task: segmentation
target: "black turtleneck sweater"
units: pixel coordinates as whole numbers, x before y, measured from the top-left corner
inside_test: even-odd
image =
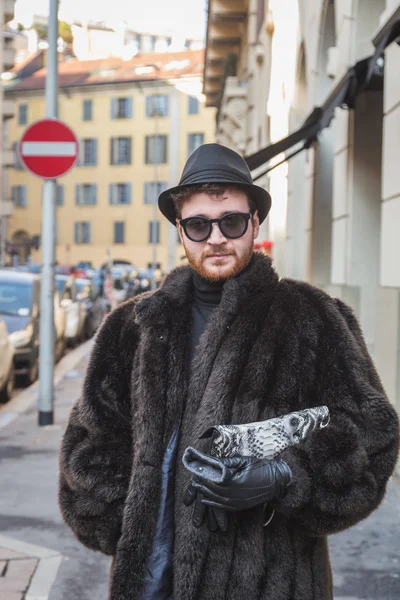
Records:
[[[174,486],[175,466],[180,424],[176,423],[176,429],[171,438],[165,453],[162,468],[162,478],[160,504],[152,551],[148,562],[144,585],[142,600],[172,600],[172,574],[174,533],[173,524]],[[190,376],[190,369],[200,338],[206,327],[212,313],[219,304],[221,299],[223,282],[210,283],[193,272],[194,296],[192,308],[192,315],[193,319],[191,337],[186,364],[187,380]]]
[[[194,292],[194,296],[192,308],[192,327],[190,345],[188,350],[187,363],[187,372],[189,374],[192,361],[201,336],[205,330],[212,313],[220,303],[221,299],[224,282],[210,282],[201,277],[197,273],[193,273]]]

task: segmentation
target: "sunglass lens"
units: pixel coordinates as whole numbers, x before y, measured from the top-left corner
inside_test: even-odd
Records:
[[[229,238],[238,238],[245,234],[248,222],[247,216],[240,214],[230,214],[222,218],[221,223],[221,230],[224,235]]]
[[[203,241],[209,236],[210,232],[210,225],[208,220],[200,218],[195,218],[188,220],[185,227],[187,235],[191,240],[196,241]]]

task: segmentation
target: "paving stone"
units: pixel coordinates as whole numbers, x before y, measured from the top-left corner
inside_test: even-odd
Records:
[[[1,577],[5,569],[7,562],[5,561],[0,560],[0,577]]]
[[[23,595],[26,591],[29,584],[29,579],[28,581],[20,579],[14,577],[10,578],[6,577],[2,577],[0,580],[0,599],[3,600],[3,595],[13,593]]]
[[[10,549],[6,548],[0,547],[0,561],[4,560],[22,558],[20,559],[26,558],[26,555],[21,554]]]
[[[26,579],[29,581],[33,574],[35,570],[38,563],[37,559],[28,558],[28,559],[13,560],[9,562],[6,574],[6,578],[9,577],[17,577],[21,579]]]
[[[31,579],[38,563],[38,559],[20,559],[16,560],[11,560],[8,564],[7,569],[4,576],[0,578],[0,599],[2,599],[2,595],[8,594],[12,592],[21,594],[27,590]]]

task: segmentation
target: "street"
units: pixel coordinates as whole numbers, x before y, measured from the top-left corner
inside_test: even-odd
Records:
[[[62,522],[57,501],[58,453],[60,441],[72,403],[79,396],[91,342],[77,364],[74,364],[75,349],[64,359],[67,370],[56,388],[55,425],[38,429],[36,405],[0,430],[0,456],[2,479],[2,493],[0,497],[0,530],[3,536],[59,553],[63,558],[49,596],[49,600],[99,600],[107,598],[109,558],[85,549]],[[400,598],[400,555],[398,543],[398,525],[400,513],[400,485],[397,479],[390,482],[387,496],[381,507],[369,518],[348,531],[331,537],[330,546],[335,587],[335,600],[394,600]],[[1,581],[7,578],[0,576],[0,600],[22,600],[24,596],[2,594]],[[27,569],[33,564],[26,560]]]

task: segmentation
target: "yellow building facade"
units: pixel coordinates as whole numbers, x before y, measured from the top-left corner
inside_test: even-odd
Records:
[[[141,57],[129,62],[114,60],[111,66],[101,61],[67,61],[59,66],[60,74],[59,117],[75,131],[80,142],[79,163],[66,175],[58,180],[56,248],[56,259],[59,264],[73,264],[79,261],[90,261],[96,266],[103,264],[109,250],[113,259],[129,260],[140,267],[148,266],[153,260],[153,235],[157,239],[156,258],[163,270],[180,263],[183,252],[175,229],[157,212],[157,225],[153,222],[154,202],[161,190],[176,184],[186,159],[198,145],[215,141],[215,108],[206,108],[202,91],[203,51],[186,52],[170,55]],[[41,262],[41,252],[33,247],[41,230],[42,180],[18,167],[18,160],[8,173],[8,194],[14,203],[13,214],[9,219],[7,237],[10,247],[16,249],[22,261],[29,254],[34,262]],[[6,94],[16,101],[16,116],[9,121],[8,137],[10,146],[15,148],[27,127],[45,116],[44,82],[46,73],[42,70],[8,88]],[[77,63],[73,76],[73,69],[73,62]]]

